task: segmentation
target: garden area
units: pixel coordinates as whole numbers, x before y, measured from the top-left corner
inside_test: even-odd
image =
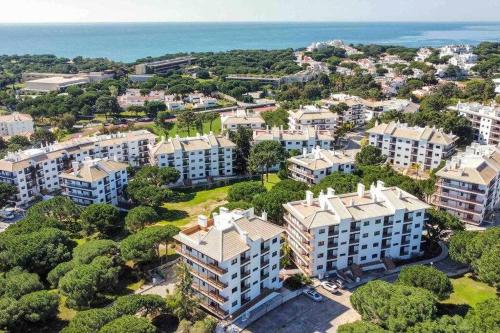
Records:
[[[471,307],[475,307],[479,303],[487,300],[496,298],[496,289],[482,282],[474,280],[470,275],[466,275],[461,277],[450,279],[453,287],[453,293],[445,300],[441,303],[459,305],[465,304]]]

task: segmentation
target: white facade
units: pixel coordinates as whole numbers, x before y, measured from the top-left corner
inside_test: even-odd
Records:
[[[122,108],[127,108],[131,106],[144,106],[148,102],[154,101],[157,102],[165,102],[165,95],[164,91],[150,91],[149,93],[142,95],[140,89],[127,89],[124,95],[118,96],[118,102]]]
[[[145,130],[92,137],[79,138],[34,149],[28,149],[20,152],[10,153],[0,161],[0,181],[12,184],[17,187],[16,203],[21,205],[30,202],[36,197],[46,193],[51,193],[60,189],[59,174],[70,168],[72,162],[81,162],[88,158],[107,158],[130,164],[132,166],[139,166],[149,163],[149,155],[148,146],[156,141],[156,136]]]
[[[338,116],[326,109],[324,109],[314,106],[309,105],[302,107],[298,110],[294,111],[289,111],[289,128],[292,130],[302,130],[307,127],[312,126],[318,129],[323,130],[332,130],[336,127],[337,121]]]
[[[150,164],[162,167],[172,167],[177,169],[181,175],[177,185],[184,184],[200,183],[221,178],[226,178],[235,175],[233,164],[235,156],[234,150],[237,146],[224,136],[216,136],[212,134],[207,135],[183,138],[177,137],[166,140],[162,139],[158,144],[150,146]]]
[[[262,129],[266,127],[264,119],[258,114],[244,110],[238,110],[230,114],[225,114],[221,115],[221,124],[223,131],[236,131],[239,127],[243,127],[248,128],[254,130],[258,129]]]
[[[319,146],[320,148],[329,150],[333,148],[335,141],[334,132],[330,130],[318,130],[311,126],[305,127],[301,130],[283,130],[285,129],[275,127],[271,129],[254,130],[253,137],[254,142],[257,143],[264,141],[279,141],[286,151],[297,150],[302,152],[304,148],[311,152],[314,147]]]
[[[419,165],[421,169],[426,170],[433,169],[439,166],[441,161],[453,155],[458,137],[452,134],[447,134],[443,130],[429,127],[411,127],[403,123],[392,122],[388,124],[378,124],[373,128],[367,130],[369,137],[369,144],[380,149],[383,155],[387,156],[390,163],[397,167],[404,168],[409,168],[413,165]]]
[[[311,153],[308,153],[306,147],[301,155],[295,156],[288,159],[288,167],[290,178],[299,181],[304,182],[311,185],[319,183],[323,178],[335,172],[350,173],[354,171],[355,167],[355,157],[359,150],[341,150],[343,151],[325,150],[318,147],[315,147]]]
[[[461,152],[448,161],[445,167],[437,172],[439,179],[436,185],[436,191],[432,198],[432,203],[437,207],[450,213],[466,223],[477,225],[481,224],[487,219],[491,218],[490,214],[500,206],[500,151],[498,147],[493,145],[480,145],[474,142],[471,146],[467,147],[465,152]]]
[[[500,106],[495,104],[489,105],[485,105],[478,103],[465,103],[459,102],[456,106],[448,108],[451,110],[456,111],[471,121],[474,132],[474,140],[482,144],[496,144],[500,143]]]
[[[127,164],[122,163],[105,159],[93,159],[87,158],[82,162],[72,162],[72,169],[62,173],[59,176],[62,191],[62,195],[66,196],[78,205],[87,206],[92,204],[103,203],[114,205],[118,205],[119,198],[123,195],[123,191],[128,181]]]
[[[45,92],[58,91],[71,86],[82,85],[86,84],[90,82],[88,77],[82,76],[62,77],[64,76],[56,76],[52,77],[37,79],[25,82],[25,88],[22,90],[40,92]]]
[[[345,269],[355,264],[363,270],[383,267],[383,258],[406,259],[421,254],[420,244],[425,220],[425,211],[430,207],[415,197],[396,187],[386,188],[383,182],[378,181],[376,185],[372,184],[369,190],[365,191],[365,186],[359,183],[357,193],[336,195],[331,188],[325,193],[321,193],[317,199],[313,198],[313,193],[308,191],[305,200],[285,203],[285,228],[288,242],[293,252],[293,259],[299,269],[306,275],[323,277],[325,274]]]
[[[177,251],[180,255],[182,260],[190,269],[193,279],[192,289],[199,301],[199,305],[221,319],[227,318],[237,311],[241,312],[250,301],[256,300],[265,295],[264,291],[278,289],[283,285],[279,279],[281,236],[283,232],[282,228],[267,221],[266,213],[260,217],[254,215],[253,208],[245,211],[239,210],[229,211],[225,208],[221,208],[219,214],[213,213],[213,220],[209,220],[204,216],[198,216],[198,225],[184,230],[174,237],[179,244]]]
[[[18,135],[31,135],[34,131],[34,124],[33,120],[31,116],[27,114],[22,114],[15,111],[13,114],[0,116],[0,136],[5,137],[3,138]]]

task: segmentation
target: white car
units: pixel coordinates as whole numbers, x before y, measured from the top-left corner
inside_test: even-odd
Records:
[[[323,281],[322,283],[321,281],[321,286],[328,291],[330,291],[332,293],[337,293],[339,290],[338,286],[335,284],[329,281]]]
[[[323,298],[319,293],[314,290],[310,289],[306,289],[308,290],[304,290],[304,292],[303,292],[306,296],[310,298],[314,301],[316,302],[320,302],[324,299]]]

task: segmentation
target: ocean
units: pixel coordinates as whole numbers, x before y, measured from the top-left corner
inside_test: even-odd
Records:
[[[237,49],[270,49],[306,47],[310,42],[337,39],[341,39],[349,43],[368,43],[401,45],[410,47],[423,46],[439,46],[451,43],[459,43],[476,44],[482,41],[500,41],[500,22],[486,23],[480,23],[119,23],[71,24],[0,24],[0,54],[52,54],[72,58],[76,56],[93,57],[104,57],[118,61],[129,62],[148,56],[158,56],[169,53],[196,51],[221,51]]]

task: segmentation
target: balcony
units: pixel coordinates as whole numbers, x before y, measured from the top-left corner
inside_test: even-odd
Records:
[[[240,292],[242,293],[250,288],[250,284],[241,283],[240,286]]]
[[[202,287],[195,283],[194,283],[191,285],[192,289],[205,296],[216,301],[217,303],[224,304],[226,301],[227,303],[227,298],[226,298],[219,294],[213,291],[209,291],[202,288]]]
[[[269,259],[265,259],[261,258],[261,267],[267,266],[269,263],[270,262]]]
[[[250,270],[241,269],[240,272],[240,278],[243,279],[249,276],[251,272]]]
[[[261,244],[261,253],[265,253],[269,251],[270,250],[270,246],[268,243],[266,246],[262,246]]]
[[[440,187],[452,189],[455,189],[461,191],[469,192],[477,194],[481,194],[484,195],[485,193],[485,191],[471,186],[461,186],[452,184],[444,181],[439,181],[441,182],[437,182],[437,186]]]
[[[222,319],[227,317],[228,313],[220,308],[209,304],[207,304],[200,302],[199,305],[206,309],[208,311],[216,315],[217,317]]]
[[[176,252],[182,256],[194,262],[198,265],[204,267],[204,268],[216,273],[218,275],[223,275],[227,273],[227,269],[224,269],[216,265],[210,263],[204,262],[198,258],[192,255],[185,251],[183,251],[181,247],[176,247]]]
[[[191,274],[199,279],[204,281],[212,285],[220,290],[227,288],[227,284],[224,283],[208,275],[197,271],[193,269],[190,269]]]
[[[263,280],[269,277],[269,272],[263,273],[261,271],[260,279]]]
[[[250,262],[251,258],[252,257],[249,256],[245,257],[241,257],[240,260],[240,265],[245,265]]]

